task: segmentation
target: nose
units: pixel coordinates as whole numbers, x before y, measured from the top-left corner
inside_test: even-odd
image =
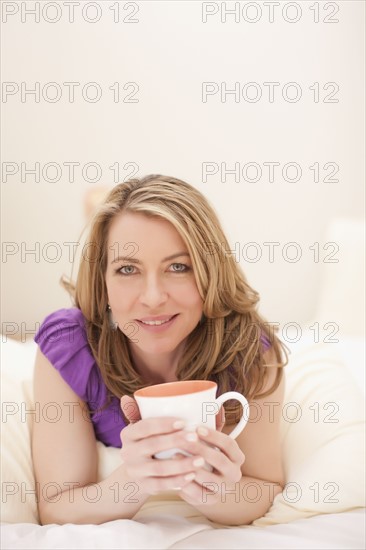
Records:
[[[161,306],[167,301],[168,295],[163,282],[158,276],[152,275],[153,276],[147,277],[143,284],[143,287],[140,296],[140,302],[151,309],[157,309]]]

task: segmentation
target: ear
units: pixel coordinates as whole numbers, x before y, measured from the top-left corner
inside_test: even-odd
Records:
[[[141,419],[140,411],[136,402],[131,396],[123,395],[120,402],[122,411],[129,423],[134,423]]]

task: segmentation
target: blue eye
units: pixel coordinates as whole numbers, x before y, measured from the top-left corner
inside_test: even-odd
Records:
[[[117,270],[117,273],[124,275],[130,275],[134,273],[130,272],[126,272],[128,273],[122,271],[122,270],[127,268],[128,270],[128,268],[135,269],[134,266],[130,265],[125,265],[127,266],[123,266]]]
[[[189,266],[188,266],[184,264],[179,263],[175,263],[171,265],[174,266],[179,266],[184,269],[176,270],[172,270],[175,272],[177,272],[182,273],[190,270]]]

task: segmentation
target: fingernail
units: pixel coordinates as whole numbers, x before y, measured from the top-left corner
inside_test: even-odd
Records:
[[[194,473],[190,473],[188,474],[184,477],[185,482],[186,481],[193,481],[191,480],[195,479],[196,475]]]
[[[200,467],[204,465],[204,459],[201,457],[196,459],[193,462],[193,466],[196,467]]]
[[[178,486],[179,487],[173,487],[172,490],[177,490],[178,491],[182,490],[182,487]]]
[[[185,422],[180,420],[173,422],[173,428],[176,429],[180,429],[184,428],[185,424]]]
[[[206,428],[202,427],[198,427],[197,430],[198,434],[203,436],[207,436],[209,432],[208,431]]]
[[[194,432],[189,432],[185,435],[185,439],[190,442],[193,442],[198,440],[198,437],[196,433]]]

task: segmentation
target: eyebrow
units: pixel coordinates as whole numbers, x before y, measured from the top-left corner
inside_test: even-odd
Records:
[[[123,261],[127,261],[131,263],[138,264],[142,264],[142,263],[139,259],[131,257],[132,256],[118,256],[118,257],[114,259],[111,263],[112,264]],[[190,257],[189,253],[185,252],[178,252],[167,257],[162,260],[162,263],[176,258],[186,256],[186,257]]]

